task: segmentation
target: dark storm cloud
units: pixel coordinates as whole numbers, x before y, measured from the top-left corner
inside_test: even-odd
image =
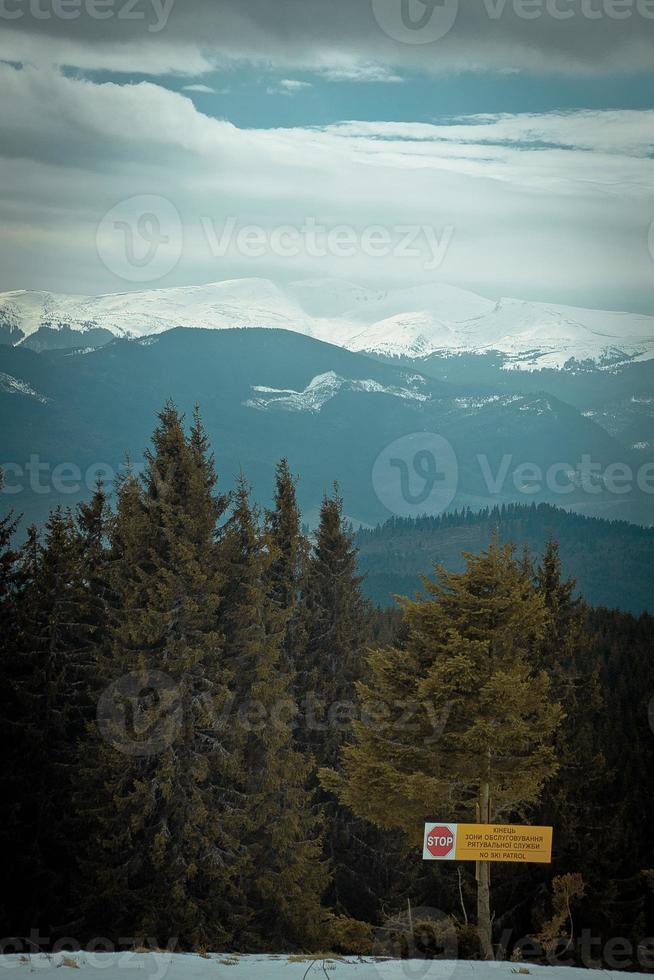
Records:
[[[179,70],[191,73],[244,60],[281,68],[294,67],[327,72],[335,68],[345,77],[364,64],[433,72],[454,68],[529,69],[579,72],[624,71],[650,67],[654,49],[654,0],[431,0],[193,0],[0,0],[0,17],[4,23],[2,57],[43,59],[48,41],[51,59],[91,67],[137,70],[139,62],[145,71]]]

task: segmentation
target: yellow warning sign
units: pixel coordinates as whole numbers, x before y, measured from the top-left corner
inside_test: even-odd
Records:
[[[541,863],[551,863],[553,829],[549,827],[509,825],[464,824],[447,824],[432,822],[425,825],[425,834],[423,850],[423,858],[427,860],[444,860]]]

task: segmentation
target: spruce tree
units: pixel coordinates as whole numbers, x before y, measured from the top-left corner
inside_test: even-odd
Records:
[[[23,551],[22,568],[23,584],[19,606],[18,660],[12,681],[16,704],[15,731],[25,772],[32,774],[20,795],[19,814],[22,834],[30,841],[23,856],[22,886],[25,890],[24,907],[30,925],[46,932],[62,927],[71,911],[71,893],[78,839],[71,799],[78,780],[78,743],[83,737],[92,707],[88,692],[89,676],[93,664],[94,598],[84,575],[84,564],[79,535],[72,514],[59,508],[51,514],[41,538],[32,527]]]
[[[89,692],[95,692],[98,676],[98,665],[97,661],[106,638],[108,623],[108,615],[110,600],[110,558],[108,546],[108,538],[112,516],[109,509],[104,488],[98,483],[89,502],[82,502],[77,506],[76,521],[81,560],[80,569],[88,597],[88,622],[91,630],[89,640],[92,648],[86,687]]]
[[[274,508],[266,512],[266,526],[272,554],[268,575],[270,598],[284,616],[286,625],[282,646],[281,668],[289,674],[292,685],[295,685],[298,661],[306,641],[306,617],[302,596],[306,575],[308,556],[308,542],[301,529],[301,519],[296,496],[296,484],[286,458],[277,463]]]
[[[361,592],[362,579],[357,570],[357,554],[351,531],[343,517],[343,503],[336,486],[334,495],[323,500],[309,562],[304,601],[307,619],[306,646],[298,665],[298,685],[305,726],[303,745],[313,754],[318,767],[337,765],[342,747],[350,737],[352,717],[356,707],[356,682],[361,676],[363,650],[371,628],[369,608]],[[378,831],[360,822],[329,792],[321,791],[318,796],[325,818],[325,850],[334,877],[327,899],[338,912],[375,914],[377,910],[375,893],[379,878],[385,879],[385,868],[378,868],[374,844],[380,845]],[[362,880],[374,866],[374,879],[362,887]]]
[[[81,502],[77,508],[76,521],[84,563],[84,569],[89,581],[93,580],[96,585],[96,589],[103,593],[105,588],[102,582],[107,558],[107,536],[108,532],[109,512],[106,494],[102,485],[98,483],[89,502]],[[105,598],[101,593],[98,598]]]
[[[545,781],[557,771],[552,739],[561,719],[561,709],[552,702],[549,677],[532,666],[535,648],[542,642],[549,621],[544,600],[532,587],[508,545],[501,548],[495,539],[486,553],[466,556],[467,568],[462,574],[438,569],[438,580],[423,579],[427,597],[401,601],[409,634],[401,649],[374,649],[369,653],[367,678],[357,686],[365,717],[354,724],[355,741],[343,749],[343,775],[323,771],[321,780],[358,814],[386,828],[402,828],[417,846],[425,822],[431,819],[495,822],[522,815],[526,806],[536,804]],[[478,889],[478,926],[483,954],[492,957],[492,946],[488,863],[480,863]],[[391,711],[397,703],[409,704],[415,712],[411,725],[400,724]]]
[[[16,595],[19,577],[17,564],[18,554],[12,544],[17,526],[17,520],[11,512],[0,518],[0,642],[3,648],[8,647],[15,641],[16,627]],[[4,484],[4,476],[0,468],[0,492]]]
[[[361,591],[362,576],[357,572],[357,553],[351,530],[343,520],[343,502],[336,486],[334,495],[323,499],[320,514],[320,520],[310,558],[304,599],[309,623],[305,650],[300,667],[309,723],[307,734],[308,743],[319,765],[333,766],[337,763],[340,750],[350,726],[341,720],[354,705],[356,681],[361,677],[362,653],[370,625],[369,609]]]
[[[197,418],[194,437],[187,439],[177,410],[169,403],[160,414],[142,481],[129,473],[119,487],[117,512],[111,535],[111,607],[106,657],[102,664],[105,689],[99,701],[98,722],[86,764],[85,812],[93,828],[83,881],[88,924],[111,929],[113,935],[153,935],[163,944],[177,937],[181,946],[221,945],[229,941],[233,932],[232,909],[240,902],[235,868],[239,834],[233,817],[237,768],[232,733],[217,723],[229,696],[230,675],[224,661],[222,639],[215,625],[223,582],[216,564],[215,535],[221,504],[210,495],[214,479]]]
[[[572,579],[564,579],[557,541],[549,539],[534,580],[550,614],[550,622],[540,654],[565,713],[565,718],[555,737],[559,771],[545,788],[542,804],[543,821],[554,824],[557,834],[557,871],[579,872],[588,884],[606,891],[606,881],[618,869],[610,864],[616,852],[607,845],[607,840],[617,828],[621,806],[620,801],[607,799],[607,787],[614,774],[610,772],[602,745],[602,734],[606,728],[606,707],[601,663],[594,648],[593,635],[586,629],[588,613],[583,603],[574,596],[576,582]]]
[[[267,514],[267,529],[273,555],[270,568],[271,596],[277,607],[286,611],[287,623],[282,650],[282,667],[290,673],[298,699],[302,702],[302,720],[296,731],[297,743],[306,753],[323,751],[324,728],[328,721],[318,703],[328,706],[337,704],[335,692],[329,693],[322,677],[316,687],[320,637],[314,617],[317,610],[323,623],[329,611],[326,596],[321,594],[320,579],[330,577],[329,562],[332,577],[344,579],[344,587],[334,588],[333,595],[347,598],[347,604],[337,598],[332,607],[336,619],[351,617],[353,641],[346,650],[342,663],[347,663],[350,678],[343,677],[344,711],[333,719],[340,728],[331,733],[340,741],[347,737],[350,722],[347,705],[355,700],[351,680],[357,677],[361,647],[378,624],[359,593],[361,580],[356,571],[357,557],[339,511],[342,506],[338,498],[326,504],[311,558],[307,539],[302,532],[293,479],[286,459],[278,463],[274,509]],[[332,797],[319,791],[318,797],[324,817],[327,853],[336,878],[327,893],[328,900],[340,910],[367,920],[374,919],[379,913],[381,904],[397,887],[406,867],[405,856],[398,847],[397,835],[384,834],[354,817]],[[307,727],[316,724],[317,730],[307,733]],[[336,569],[339,554],[342,560],[340,570]]]
[[[292,730],[297,714],[285,652],[289,621],[295,613],[295,596],[290,592],[284,595],[280,573],[281,554],[271,535],[262,533],[256,512],[251,508],[247,484],[242,476],[234,496],[234,508],[221,536],[219,552],[226,585],[219,616],[227,658],[233,672],[235,702],[232,722],[241,734],[241,875],[248,918],[236,940],[244,948],[318,948],[324,935],[325,915],[319,903],[328,878],[321,856],[320,822],[307,785],[312,763],[296,748]]]
[[[0,654],[2,658],[3,678],[12,677],[12,664],[15,668],[16,647],[18,636],[18,624],[17,607],[21,578],[19,570],[19,552],[13,545],[13,539],[19,522],[11,512],[0,518]],[[9,685],[3,685],[2,697],[4,706],[9,710]],[[0,493],[2,490],[4,479],[2,471],[0,468]],[[5,718],[5,710],[0,717]],[[5,705],[4,698],[8,699]]]
[[[19,552],[12,544],[18,521],[10,513],[0,518],[0,672],[2,679],[0,686],[0,736],[3,747],[3,787],[0,809],[0,847],[4,856],[2,882],[0,894],[0,914],[8,934],[24,931],[26,920],[22,919],[25,881],[22,865],[29,840],[22,834],[21,799],[28,790],[25,781],[22,731],[24,719],[16,689],[23,659],[19,652],[19,626],[18,622],[21,581],[19,566]],[[3,475],[0,469],[0,491],[3,485]]]

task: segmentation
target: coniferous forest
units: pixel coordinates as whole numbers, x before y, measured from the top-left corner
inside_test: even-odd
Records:
[[[290,951],[432,956],[489,957],[604,965],[622,941],[625,966],[654,969],[654,823],[654,619],[585,605],[563,573],[555,539],[538,558],[495,537],[482,553],[468,556],[462,572],[435,568],[418,597],[400,597],[394,608],[379,608],[366,599],[354,539],[336,486],[325,495],[315,533],[305,531],[295,496],[296,478],[286,460],[278,462],[272,507],[262,512],[253,504],[245,473],[230,487],[221,477],[198,412],[188,421],[169,403],[160,412],[142,473],[127,471],[115,489],[101,487],[74,511],[56,509],[44,526],[17,533],[19,513],[0,523],[1,722],[4,752],[2,916],[6,935],[45,951],[68,936],[79,942],[181,950]],[[425,820],[474,822],[476,806],[491,821],[554,826],[553,864],[481,865],[476,881],[474,864],[422,862],[421,843]]]

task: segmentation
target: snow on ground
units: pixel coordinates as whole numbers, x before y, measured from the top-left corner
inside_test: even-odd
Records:
[[[75,970],[73,980],[229,980],[334,980],[488,980],[509,980],[521,976],[529,976],[537,980],[553,980],[553,968],[500,962],[393,960],[351,957],[319,959],[300,956],[217,954],[203,955],[145,952],[102,953],[68,953],[25,955],[0,955],[0,970],[13,980],[25,980],[35,974],[53,980],[56,970]],[[595,971],[566,967],[561,980],[591,980],[595,977],[616,980],[627,975],[624,971]],[[57,975],[57,980],[68,980],[65,973]]]

